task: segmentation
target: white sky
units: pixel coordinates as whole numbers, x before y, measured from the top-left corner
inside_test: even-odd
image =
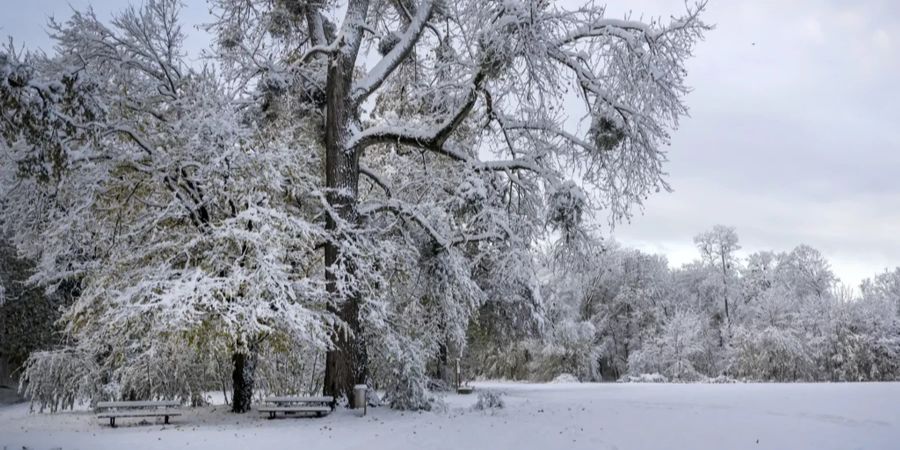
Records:
[[[900,266],[900,87],[900,2],[893,0],[843,1],[839,0],[711,0],[705,20],[717,26],[697,48],[696,57],[688,63],[689,81],[695,90],[687,99],[692,115],[673,136],[668,169],[675,193],[656,195],[646,203],[645,214],[616,229],[617,239],[643,249],[664,253],[676,264],[696,258],[691,236],[718,223],[737,227],[745,252],[764,249],[787,250],[803,242],[823,251],[841,280],[852,285],[888,267]],[[682,0],[628,1],[628,7],[658,15],[682,9]]]
[[[667,255],[674,265],[696,258],[692,237],[718,223],[737,227],[745,253],[764,249],[787,250],[804,242],[822,251],[843,281],[852,285],[886,268],[900,265],[900,87],[900,2],[893,0],[711,0],[704,20],[717,26],[697,48],[696,57],[688,63],[688,81],[696,90],[686,99],[692,113],[674,134],[667,169],[674,193],[651,196],[643,213],[614,229],[615,238],[625,244]],[[101,19],[126,5],[126,0],[0,0],[0,36],[9,35],[30,47],[50,48],[44,25],[49,15],[65,18],[71,6],[80,9],[92,3]],[[609,11],[619,17],[630,9],[636,15],[668,16],[684,10],[684,0],[610,0]],[[204,22],[209,10],[203,0],[186,0],[185,22],[195,24]],[[201,48],[208,39],[187,28],[191,51]],[[563,0],[568,6],[582,0]]]

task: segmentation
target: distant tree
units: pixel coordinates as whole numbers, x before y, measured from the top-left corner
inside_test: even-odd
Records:
[[[730,330],[731,315],[729,299],[732,295],[731,291],[735,288],[735,276],[738,270],[738,259],[736,252],[741,248],[738,242],[738,235],[733,227],[718,225],[711,230],[700,234],[693,239],[700,252],[703,262],[709,266],[715,268],[721,289],[721,297],[724,308],[726,328]]]
[[[743,280],[743,297],[744,303],[751,303],[756,302],[763,293],[774,286],[777,282],[776,277],[777,256],[775,252],[767,251],[761,251],[748,256],[746,265],[741,272],[741,277]]]
[[[862,296],[867,299],[881,301],[893,306],[898,316],[900,316],[900,268],[897,268],[892,271],[886,271],[870,279],[864,280],[861,286]]]
[[[819,300],[826,298],[832,291],[836,285],[837,279],[831,270],[829,263],[819,251],[806,245],[802,245],[795,248],[790,252],[779,255],[775,271],[779,282],[793,290],[793,295],[799,298],[809,298]]]
[[[814,380],[816,376],[814,357],[807,334],[801,325],[802,313],[799,300],[787,286],[775,285],[756,294],[754,301],[748,304],[743,322],[738,324],[732,344],[731,365],[733,375],[758,380],[775,380],[779,381],[804,380]]]

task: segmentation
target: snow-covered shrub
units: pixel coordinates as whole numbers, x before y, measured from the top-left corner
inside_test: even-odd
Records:
[[[389,404],[393,409],[408,410],[431,410],[431,397],[427,383],[428,378],[423,365],[418,365],[413,361],[400,362],[396,370],[396,377],[393,382],[389,382],[386,386],[386,396]]]
[[[177,337],[137,343],[121,352],[114,350],[112,354],[101,360],[104,365],[104,370],[115,389],[108,390],[105,394],[105,400],[121,400],[176,399],[195,406],[204,404],[203,393],[219,389],[217,381],[229,372],[230,366],[216,366],[214,357],[222,353],[213,348],[199,348]]]
[[[66,349],[67,350],[42,351],[33,353],[27,361],[20,382],[20,390],[32,402],[32,410],[36,406],[40,413],[47,409],[51,412],[73,408],[78,401],[94,402],[102,399],[109,382],[94,359],[94,355],[86,352]]]
[[[629,357],[628,365],[630,374],[660,373],[672,380],[685,381],[697,381],[702,377],[695,368],[694,363],[700,356],[703,349],[702,342],[702,330],[700,321],[696,314],[681,310],[675,313],[665,324],[661,335],[645,345]]]
[[[371,355],[378,357],[373,363],[373,376],[378,382],[379,387],[385,390],[384,401],[389,404],[392,408],[404,410],[431,410],[432,395],[428,389],[429,379],[427,375],[426,365],[430,353],[422,347],[422,343],[405,336],[394,334],[386,334],[381,336]]]
[[[520,341],[516,342],[509,342],[504,345],[495,344],[478,347],[469,347],[467,362],[466,366],[472,368],[472,374],[490,379],[524,380],[530,378],[530,364],[533,357],[532,349],[535,345],[530,342]]]
[[[530,378],[529,367],[534,356],[542,315],[540,299],[534,299],[522,288],[526,285],[511,277],[507,277],[504,282],[512,278],[512,283],[492,287],[488,292],[493,293],[480,308],[470,324],[467,333],[466,349],[462,363],[465,376],[495,379],[524,380]]]
[[[473,409],[478,410],[500,409],[505,407],[505,403],[502,397],[502,393],[492,390],[487,389],[485,390],[479,390],[477,394],[477,402],[473,405]]]
[[[738,380],[729,376],[723,375],[718,376],[705,379],[703,382],[711,384],[731,384],[738,383]]]
[[[644,373],[645,374],[633,375],[625,375],[616,382],[623,383],[668,383],[669,379],[663,375],[658,373],[654,373],[650,374]]]
[[[589,381],[596,380],[598,375],[596,368],[597,355],[593,342],[596,330],[591,322],[584,321],[576,322],[569,320],[565,320],[553,325],[552,331],[540,342],[534,341],[533,359],[529,366],[532,378],[539,381],[549,381],[564,373],[573,375],[580,380]]]
[[[265,342],[259,352],[257,365],[256,386],[260,396],[275,395],[314,395],[321,392],[325,361],[324,351],[305,344],[288,339],[270,339]]]
[[[822,341],[820,347],[822,352],[819,357],[819,363],[827,379],[831,381],[890,381],[900,379],[900,335],[880,335],[859,330],[853,323],[839,322],[832,326]]]
[[[832,308],[830,320],[822,325],[821,337],[817,340],[818,360],[825,379],[836,381],[887,381],[900,379],[900,309],[900,268],[892,272],[886,272],[870,280],[863,281],[861,298],[855,301],[839,303]]]
[[[377,407],[381,406],[385,403],[382,398],[376,390],[371,388],[366,390],[366,401],[368,406],[373,407]]]
[[[815,365],[809,349],[800,335],[794,330],[771,326],[761,329],[748,329],[740,327],[735,330],[732,345],[731,371],[733,375],[756,380],[791,381],[796,380],[812,380],[815,376]]]
[[[578,378],[571,374],[567,373],[563,373],[552,379],[551,383],[557,384],[576,383],[580,382]]]
[[[153,400],[157,399],[178,400],[195,406],[205,404],[204,392],[230,388],[231,370],[228,352],[181,334],[174,334],[143,341],[136,340],[125,335],[125,340],[109,339],[108,344],[75,346],[58,350],[34,353],[28,361],[22,379],[22,390],[40,410],[52,410],[71,408],[78,402],[92,402],[104,400]]]

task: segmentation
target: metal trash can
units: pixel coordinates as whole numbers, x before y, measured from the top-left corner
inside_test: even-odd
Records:
[[[367,385],[364,384],[354,385],[353,406],[356,409],[363,409],[365,415],[365,411],[367,404]]]

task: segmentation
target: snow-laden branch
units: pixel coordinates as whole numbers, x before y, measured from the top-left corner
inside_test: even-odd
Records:
[[[640,41],[653,42],[668,34],[683,31],[688,27],[697,25],[699,21],[699,14],[706,8],[707,0],[704,0],[688,8],[686,16],[678,20],[674,20],[666,26],[660,27],[640,21],[604,18],[590,20],[587,24],[578,27],[555,40],[552,46],[557,48],[576,43],[580,40],[601,37],[613,37],[623,40],[630,46]]]
[[[369,0],[349,0],[346,12],[337,37],[336,38],[338,50],[346,56],[351,64],[355,62],[363,35],[363,30],[369,5]]]
[[[314,46],[324,46],[328,44],[324,29],[324,19],[321,13],[313,3],[306,3],[304,13],[305,13],[311,41],[313,42]]]
[[[415,46],[432,15],[435,0],[424,0],[417,9],[415,15],[391,51],[387,53],[365,77],[354,85],[351,95],[354,104],[360,104],[385,81],[390,74],[404,61]]]
[[[469,160],[465,155],[444,147],[444,143],[458,126],[462,123],[472,110],[477,100],[477,92],[485,78],[484,72],[478,72],[473,78],[462,103],[454,112],[439,122],[436,126],[425,129],[407,126],[377,126],[366,129],[353,136],[347,144],[348,148],[363,151],[367,147],[381,143],[396,143],[413,146],[435,152],[459,161]]]
[[[392,196],[392,190],[386,181],[380,176],[372,170],[366,166],[360,164],[360,174],[370,179],[377,185],[382,188],[387,196],[390,197]]]
[[[389,212],[405,218],[410,219],[419,225],[431,238],[440,248],[447,248],[459,245],[483,241],[499,241],[507,238],[509,236],[493,232],[488,232],[473,234],[469,234],[461,232],[455,233],[451,236],[446,236],[435,228],[427,218],[414,209],[400,201],[394,200],[389,200],[384,202],[376,202],[360,206],[359,213],[364,216],[385,212]]]
[[[552,59],[560,63],[571,70],[574,74],[580,87],[585,91],[594,95],[623,116],[637,114],[631,107],[620,102],[604,87],[604,79],[596,74],[583,62],[579,60],[579,57],[563,50],[552,50],[548,53]]]
[[[553,43],[556,48],[576,42],[581,39],[592,37],[596,37],[613,36],[628,41],[632,41],[637,37],[643,35],[653,39],[662,32],[658,30],[655,30],[647,24],[642,22],[626,20],[604,18],[595,21],[568,33]]]
[[[528,122],[522,121],[512,121],[504,119],[498,115],[497,118],[502,128],[506,130],[533,131],[557,136],[567,141],[572,144],[580,147],[586,151],[593,152],[597,150],[595,145],[571,133],[566,131],[556,124],[548,121],[532,121]]]
[[[336,40],[330,44],[324,45],[317,45],[310,48],[294,62],[298,66],[306,63],[311,57],[318,55],[331,55],[335,53],[338,49],[339,42],[340,41]]]

